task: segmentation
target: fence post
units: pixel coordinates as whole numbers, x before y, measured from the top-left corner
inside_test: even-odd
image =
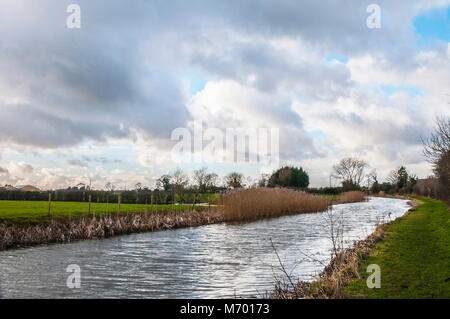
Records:
[[[145,206],[145,216],[147,214],[147,210],[148,202],[147,196],[146,195]]]
[[[52,194],[53,193],[49,192],[48,207],[48,215],[50,218],[51,214],[51,208]]]
[[[120,215],[120,211],[121,199],[121,193],[119,193],[118,196],[118,215]]]
[[[151,209],[150,209],[152,213],[153,211],[153,195],[151,195]]]
[[[208,193],[208,212],[210,212],[210,196]]]
[[[88,215],[90,215],[91,211],[91,194],[89,194],[88,199],[89,202],[88,207]]]
[[[192,210],[194,210],[194,208],[196,200],[196,195],[198,194],[194,194],[194,197],[192,206]]]
[[[173,195],[172,202],[172,211],[174,211],[175,199],[175,193],[173,190],[172,195]]]

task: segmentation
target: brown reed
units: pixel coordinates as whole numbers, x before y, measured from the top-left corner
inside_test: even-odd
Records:
[[[4,223],[0,225],[0,250],[21,246],[26,246],[47,243],[55,243],[70,242],[76,240],[101,238],[110,237],[116,235],[148,231],[155,231],[185,227],[191,227],[220,222],[222,221],[221,214],[214,210],[207,212],[190,211],[182,212],[161,212],[145,214],[132,214],[126,215],[106,214],[95,217],[86,217],[74,220],[61,221],[54,219],[47,223],[35,225],[11,225]]]
[[[367,199],[367,195],[364,193],[360,191],[348,191],[350,192],[345,192],[339,195],[337,199],[337,203],[339,204],[346,203],[350,203],[366,201]]]
[[[222,205],[223,215],[225,221],[237,221],[261,219],[293,214],[316,212],[323,211],[329,208],[332,202],[331,199],[323,196],[314,195],[292,189],[280,188],[252,188],[248,189],[239,189],[231,191],[221,197],[220,201]]]

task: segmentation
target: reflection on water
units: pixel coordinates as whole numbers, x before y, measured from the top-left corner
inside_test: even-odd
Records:
[[[120,236],[101,240],[83,241],[67,244],[55,244],[0,252],[0,298],[96,298],[203,298],[243,296],[250,297],[261,297],[263,293],[272,290],[275,276],[281,276],[279,264],[270,242],[271,237],[283,262],[294,278],[310,281],[324,267],[320,264],[329,262],[331,245],[324,220],[324,213],[291,216],[237,225],[220,224],[166,231]],[[407,200],[372,198],[369,202],[338,205],[334,206],[333,213],[344,213],[346,245],[351,245],[354,240],[362,239],[372,232],[376,224],[384,220],[401,216],[408,209]],[[70,263],[81,266],[81,289],[68,289],[65,282],[70,273],[66,273],[66,268]]]

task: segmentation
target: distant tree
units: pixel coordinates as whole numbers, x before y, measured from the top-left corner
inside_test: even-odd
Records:
[[[422,139],[424,146],[423,152],[426,157],[432,164],[437,165],[439,161],[443,158],[447,156],[450,151],[450,116],[436,117],[435,122],[436,126],[435,131],[431,133],[430,137],[426,139]]]
[[[112,183],[111,182],[107,182],[105,185],[105,189],[108,191],[113,191],[114,189],[114,187]]]
[[[214,192],[216,190],[219,178],[218,174],[214,173],[210,173],[206,175],[205,179],[206,189],[210,191],[210,192]]]
[[[173,188],[176,194],[177,193],[181,193],[184,191],[185,187],[187,187],[189,183],[189,179],[188,177],[181,169],[177,168],[172,175],[172,178]]]
[[[342,184],[344,188],[359,188],[362,180],[363,180],[365,169],[369,166],[364,160],[356,158],[349,157],[343,159],[337,164],[333,166],[333,176],[342,180]]]
[[[242,188],[243,186],[243,181],[244,177],[243,174],[237,173],[238,172],[233,172],[225,176],[225,183],[227,187],[236,189],[237,188]]]
[[[268,186],[272,187],[276,186],[287,187],[306,188],[309,184],[309,175],[301,168],[285,166],[279,169],[273,173],[270,177],[268,181]]]
[[[156,188],[166,190],[164,191],[168,191],[171,189],[172,185],[171,180],[172,180],[172,176],[168,174],[165,174],[156,180]]]
[[[207,179],[208,175],[206,166],[201,168],[193,171],[193,178],[195,183],[197,187],[199,192],[202,193],[206,192],[207,182],[208,182]]]
[[[397,186],[400,189],[406,186],[408,181],[408,173],[405,167],[404,166],[400,166],[399,168],[392,170],[389,174],[387,178],[389,182],[393,185]]]
[[[261,174],[260,179],[259,177],[257,184],[258,182],[258,187],[267,187],[269,182],[270,176],[269,174]]]
[[[433,171],[441,186],[438,192],[440,197],[450,202],[450,116],[442,116],[440,117],[436,117],[435,122],[436,126],[434,132],[432,132],[429,138],[422,140],[424,146],[424,150],[423,152],[429,162],[433,164]]]
[[[416,175],[412,174],[407,171],[406,167],[402,166],[398,168],[393,170],[388,174],[387,179],[392,186],[391,191],[404,193],[408,193],[412,192],[414,186],[417,182],[418,179]]]

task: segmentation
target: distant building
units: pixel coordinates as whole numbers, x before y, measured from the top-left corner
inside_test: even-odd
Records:
[[[19,189],[10,185],[5,185],[5,187],[3,187],[4,190],[9,191],[16,191]]]
[[[19,190],[23,192],[39,192],[42,191],[38,188],[34,186],[30,185],[25,185],[27,186],[20,187]]]
[[[11,185],[5,185],[5,186],[0,187],[0,191],[13,191],[32,192],[40,192],[42,191],[38,188],[34,186],[30,185],[19,186],[15,187]]]

